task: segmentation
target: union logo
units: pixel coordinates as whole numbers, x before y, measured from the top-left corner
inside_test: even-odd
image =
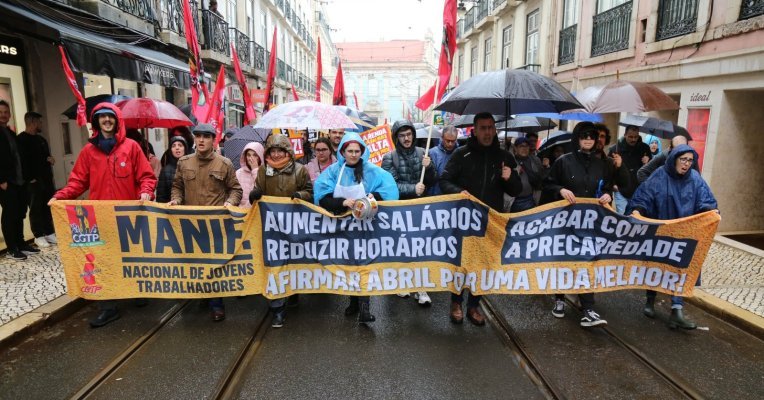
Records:
[[[101,290],[102,286],[97,284],[96,279],[96,275],[100,273],[100,269],[96,269],[94,262],[96,257],[92,253],[88,253],[85,257],[87,262],[84,263],[82,272],[80,275],[83,280],[85,284],[81,289],[83,293],[89,293],[94,294]]]
[[[96,220],[95,212],[93,206],[75,205],[77,206],[66,206],[66,210],[68,217],[72,240],[71,247],[86,247],[90,246],[103,245],[105,242],[101,240]]]

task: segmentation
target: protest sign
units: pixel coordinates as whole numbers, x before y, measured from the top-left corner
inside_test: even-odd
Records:
[[[391,152],[395,149],[390,129],[388,125],[381,125],[363,132],[359,134],[366,144],[369,151],[370,152],[369,161],[381,167],[382,160],[384,155]]]

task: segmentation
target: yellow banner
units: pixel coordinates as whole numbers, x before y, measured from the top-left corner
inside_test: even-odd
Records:
[[[297,293],[330,293],[346,295],[378,295],[421,290],[455,292],[467,288],[475,294],[526,294],[599,292],[626,289],[647,289],[690,297],[721,217],[713,211],[669,222],[622,216],[590,199],[580,199],[575,206],[560,201],[517,214],[499,214],[473,198],[457,194],[413,200],[380,203],[376,217],[369,221],[357,220],[348,215],[336,217],[311,204],[283,198],[265,197],[249,210],[239,208],[175,206],[140,201],[58,201],[51,206],[70,295],[89,299],[146,298],[200,298],[260,294],[273,299]]]
[[[363,132],[359,134],[366,144],[370,153],[368,161],[377,165],[381,166],[384,155],[391,152],[395,149],[395,144],[393,140],[391,131],[389,126],[385,124],[376,127]]]

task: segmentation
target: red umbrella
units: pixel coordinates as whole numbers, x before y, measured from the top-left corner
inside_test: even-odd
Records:
[[[126,128],[138,129],[147,128],[170,128],[180,126],[194,126],[193,122],[179,109],[171,103],[165,101],[146,98],[135,98],[122,101],[116,104],[121,110],[122,114],[122,118]]]
[[[676,110],[680,107],[675,101],[658,87],[648,83],[618,80],[601,87],[589,87],[580,92],[576,96],[580,103],[591,113],[629,112],[634,113],[658,110]]]

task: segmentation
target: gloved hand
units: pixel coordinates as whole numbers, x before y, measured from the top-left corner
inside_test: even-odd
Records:
[[[251,204],[253,204],[259,200],[260,200],[263,194],[262,190],[260,188],[256,187],[250,192],[249,196],[249,200]]]
[[[292,200],[297,199],[302,199],[300,193],[298,192],[294,192],[291,196],[291,198]]]

